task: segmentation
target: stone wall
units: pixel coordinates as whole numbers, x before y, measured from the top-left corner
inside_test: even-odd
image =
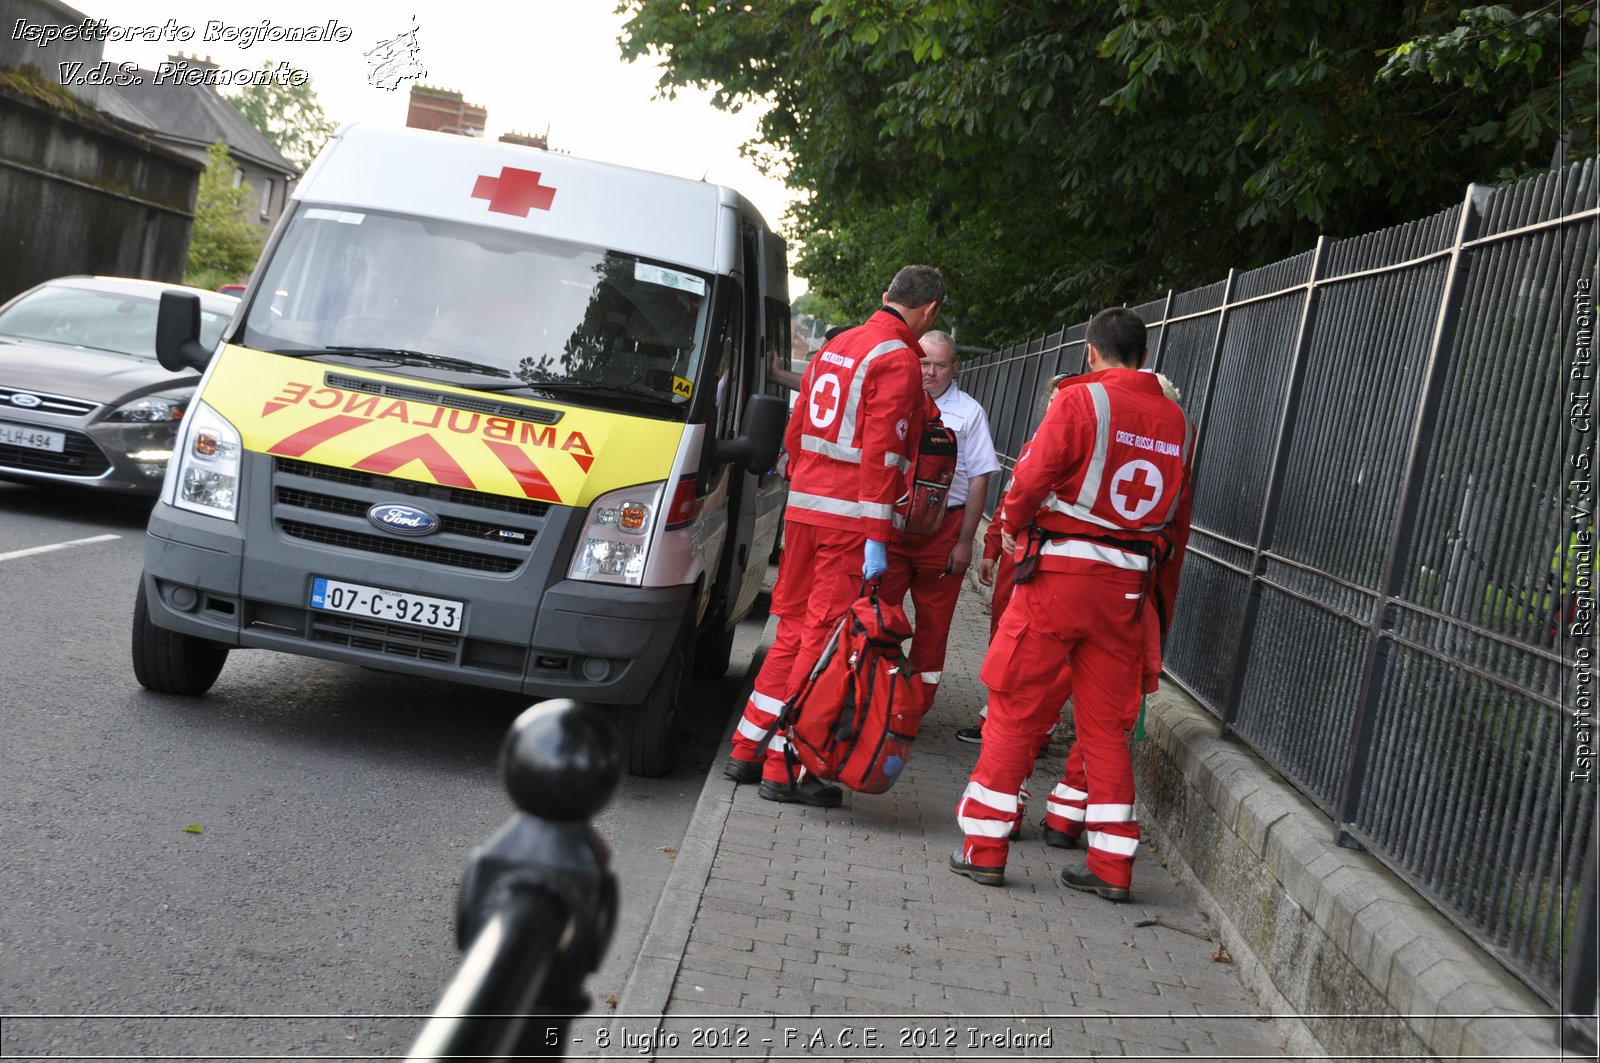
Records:
[[[50,105],[48,89],[32,94],[12,84],[0,85],[0,216],[7,220],[0,228],[0,302],[45,279],[68,274],[99,274],[182,281],[201,165],[121,130],[93,116]]]

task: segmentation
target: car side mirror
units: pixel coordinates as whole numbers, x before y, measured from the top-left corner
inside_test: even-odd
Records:
[[[166,291],[160,296],[155,345],[158,360],[163,367],[174,373],[190,368],[202,369],[208,364],[212,352],[200,342],[200,300],[193,293]]]
[[[715,455],[718,461],[740,463],[747,471],[759,476],[772,469],[781,446],[788,415],[786,403],[778,397],[766,395],[752,395],[746,404],[743,422],[745,431],[734,439],[717,441]]]

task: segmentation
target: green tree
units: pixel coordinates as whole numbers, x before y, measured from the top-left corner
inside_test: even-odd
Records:
[[[254,199],[249,184],[238,180],[239,171],[222,142],[217,140],[208,150],[208,162],[200,177],[184,282],[200,287],[213,288],[220,284],[243,281],[251,271],[263,247],[265,234],[262,228],[252,220],[250,212]]]
[[[283,84],[264,78],[263,83],[246,86],[227,98],[286,158],[304,170],[337,126],[326,114],[309,79],[299,85]],[[274,70],[277,65],[270,61],[263,64],[263,70]]]
[[[787,221],[804,246],[796,268],[819,295],[845,306],[871,305],[895,268],[911,260],[935,263],[950,278],[949,322],[962,327],[962,342],[993,346],[1053,330],[1112,303],[1140,301],[1309,248],[1319,232],[1350,236],[1457,203],[1465,184],[1546,168],[1559,138],[1593,123],[1592,85],[1585,105],[1579,69],[1596,65],[1575,4],[1528,23],[1514,61],[1484,65],[1471,90],[1434,73],[1381,77],[1387,58],[1407,43],[1453,32],[1470,9],[1429,0],[1121,0],[1045,0],[1027,5],[1010,0],[773,0],[756,6],[725,0],[625,0],[624,56],[663,58],[662,91],[696,85],[730,111],[752,100],[769,102],[753,154],[783,161],[790,185],[806,195]],[[1593,151],[1592,138],[1578,138],[1567,156]]]

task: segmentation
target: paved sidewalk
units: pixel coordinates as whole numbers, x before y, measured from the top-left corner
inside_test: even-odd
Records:
[[[761,801],[754,785],[736,787],[712,769],[610,1030],[609,1052],[589,1039],[571,1051],[622,1058],[923,1058],[1074,1059],[1095,1056],[1214,1059],[1283,1058],[1285,1033],[1246,992],[1211,926],[1148,842],[1140,849],[1131,902],[1119,905],[1060,886],[1059,871],[1083,855],[1045,847],[1037,824],[1066,747],[1059,740],[1040,764],[1023,839],[1011,847],[1005,888],[986,887],[949,872],[945,861],[960,839],[953,812],[978,750],[953,738],[955,729],[973,722],[985,695],[976,678],[989,631],[986,609],[969,585],[957,608],[943,686],[903,777],[887,795],[847,794],[843,808],[828,810]]]

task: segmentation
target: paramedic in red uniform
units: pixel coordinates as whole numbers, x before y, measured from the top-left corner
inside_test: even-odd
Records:
[[[881,585],[880,597],[888,603],[900,604],[909,588],[914,609],[914,633],[908,657],[923,685],[924,705],[931,705],[942,677],[950,624],[965,575],[972,561],[975,532],[982,515],[991,476],[1000,469],[984,407],[955,384],[958,366],[953,338],[943,331],[930,331],[922,337],[922,385],[936,405],[941,422],[957,436],[956,467],[949,487],[945,517],[936,531],[925,535],[903,535],[889,546],[889,567]]]
[[[865,322],[824,345],[801,376],[798,398],[784,437],[790,483],[785,515],[785,542],[770,608],[779,625],[735,734],[724,774],[740,784],[761,778],[760,797],[832,808],[842,801],[841,789],[806,775],[789,784],[785,735],[774,735],[763,760],[759,745],[785,701],[804,681],[834,625],[860,595],[863,579],[877,579],[886,570],[888,546],[894,534],[894,506],[905,490],[923,424],[926,400],[921,383],[919,339],[937,318],[945,293],[942,275],[932,266],[903,267],[883,296],[883,306]]]
[[[1076,747],[1086,780],[1085,832],[1087,865],[1062,872],[1062,884],[1115,901],[1127,900],[1139,832],[1134,813],[1134,782],[1125,732],[1137,722],[1144,657],[1146,614],[1157,578],[1171,603],[1188,534],[1192,432],[1186,418],[1152,374],[1137,372],[1145,357],[1146,326],[1131,309],[1111,309],[1094,316],[1086,333],[1089,374],[1063,384],[1021,459],[996,517],[1002,524],[1002,546],[1019,565],[1011,601],[980,671],[991,696],[980,756],[956,813],[965,844],[950,856],[950,869],[985,884],[1001,885],[1019,788],[1030,770],[1040,734],[1056,719],[1069,683],[1075,694]],[[1038,553],[1033,579],[1023,578],[1029,555]]]

